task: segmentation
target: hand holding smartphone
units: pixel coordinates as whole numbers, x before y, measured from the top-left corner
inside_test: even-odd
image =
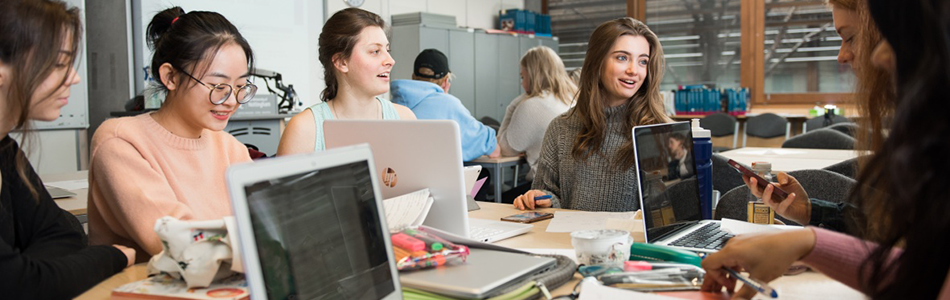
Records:
[[[771,183],[767,180],[735,161],[731,159],[727,163],[741,173],[745,175],[756,179],[758,187],[763,190]],[[782,189],[776,186],[773,186],[773,194],[779,197],[783,200],[788,197],[788,193]]]
[[[521,223],[531,223],[547,219],[553,218],[553,213],[533,212],[524,213],[508,216],[501,218],[502,221],[516,222]]]

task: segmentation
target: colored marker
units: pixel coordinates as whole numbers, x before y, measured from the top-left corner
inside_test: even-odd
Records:
[[[737,279],[741,281],[746,285],[751,287],[760,293],[769,297],[774,298],[778,298],[777,292],[772,288],[766,284],[754,279],[745,276],[732,269],[728,268],[722,268],[726,271],[732,276]]]
[[[404,232],[412,237],[421,241],[425,243],[425,247],[426,247],[432,251],[441,251],[444,247],[443,243],[436,239],[430,238],[419,232],[412,229],[405,229]]]
[[[396,233],[391,236],[391,240],[393,245],[404,249],[410,251],[417,251],[424,250],[426,246],[424,242],[405,234],[401,233]]]

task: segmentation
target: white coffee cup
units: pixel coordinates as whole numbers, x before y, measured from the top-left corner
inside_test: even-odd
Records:
[[[601,230],[592,230],[576,231],[571,233],[571,241],[576,253],[578,264],[593,265],[607,263],[614,263],[621,264],[629,259],[630,253],[630,247],[633,242],[633,239],[628,231],[608,229]]]

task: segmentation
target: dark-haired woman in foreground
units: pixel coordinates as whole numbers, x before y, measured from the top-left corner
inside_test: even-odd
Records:
[[[107,120],[97,129],[92,140],[89,176],[90,185],[88,211],[91,244],[122,244],[138,250],[137,262],[143,262],[163,249],[154,229],[155,221],[164,216],[171,216],[181,220],[199,220],[218,219],[232,214],[225,181],[226,169],[233,164],[251,161],[246,147],[229,134],[222,131],[239,106],[252,98],[257,88],[247,80],[254,60],[249,44],[229,21],[218,13],[197,11],[186,13],[178,6],[158,13],[152,20],[147,29],[149,45],[155,51],[149,69],[168,94],[159,111],[138,116]]]
[[[15,130],[28,139],[34,131],[29,127],[33,120],[52,121],[58,118],[62,107],[68,104],[71,86],[80,82],[75,67],[81,37],[80,11],[57,1],[31,1],[5,0],[0,3],[0,182],[0,299],[65,299],[72,298],[130,265],[136,252],[124,246],[87,246],[84,242],[85,234],[74,216],[59,208],[52,199],[16,141],[7,134]]]
[[[950,2],[942,0],[913,0],[905,1],[869,0],[868,5],[874,21],[885,39],[875,50],[872,59],[876,67],[891,71],[898,96],[888,136],[880,148],[858,174],[858,185],[850,199],[867,214],[867,225],[862,234],[867,241],[818,228],[813,228],[762,235],[735,237],[719,252],[704,259],[703,267],[708,271],[703,290],[719,290],[724,286],[733,288],[736,279],[727,277],[724,267],[748,271],[752,278],[769,281],[781,276],[792,262],[801,260],[827,275],[867,294],[873,299],[950,299],[950,285],[947,281],[950,259],[945,252],[950,243],[946,237],[950,235],[950,209],[945,186],[950,180],[950,139],[950,122],[939,107],[946,107],[947,97],[946,88],[950,83]],[[744,287],[734,298],[752,298],[754,291]],[[768,188],[762,197],[771,197]]]

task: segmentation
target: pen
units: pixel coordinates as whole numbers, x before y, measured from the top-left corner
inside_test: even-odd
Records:
[[[543,196],[538,196],[534,197],[534,199],[535,201],[542,200],[550,199],[554,196],[550,195],[541,195]]]
[[[722,268],[726,271],[732,276],[737,279],[743,282],[744,284],[749,286],[756,290],[760,293],[764,295],[768,296],[772,298],[778,298],[777,292],[772,288],[766,284],[754,279],[745,276],[732,269],[728,268]]]

